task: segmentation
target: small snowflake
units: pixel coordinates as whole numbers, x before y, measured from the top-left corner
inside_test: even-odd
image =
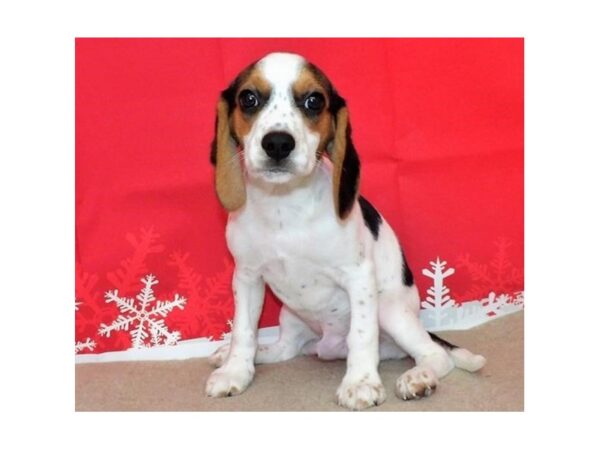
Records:
[[[75,347],[75,352],[76,354],[84,350],[86,350],[93,351],[96,345],[96,342],[92,340],[88,337],[85,342],[76,342]]]
[[[109,337],[111,332],[117,330],[130,330],[133,348],[138,348],[162,345],[174,345],[181,339],[180,331],[170,331],[165,324],[163,318],[176,307],[182,310],[187,300],[176,293],[173,300],[162,301],[155,298],[152,286],[159,282],[153,275],[148,275],[140,280],[145,286],[136,297],[137,301],[131,298],[119,297],[118,290],[105,292],[106,303],[115,302],[122,313],[109,325],[101,324],[99,334]]]
[[[85,342],[77,341],[76,340],[75,347],[75,352],[76,354],[81,352],[85,350],[92,351],[94,350],[96,346],[96,342],[87,337]],[[77,317],[79,310],[79,305],[83,305],[83,302],[78,302],[76,297],[75,302],[75,312]]]
[[[479,302],[487,316],[499,316],[517,311],[522,310],[524,306],[524,300],[523,291],[518,291],[515,296],[508,294],[503,294],[497,295],[493,292]]]

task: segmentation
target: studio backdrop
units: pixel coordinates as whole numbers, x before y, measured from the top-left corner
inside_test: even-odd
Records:
[[[231,279],[234,265],[226,247],[224,232],[227,215],[216,199],[209,156],[219,94],[244,67],[272,51],[299,53],[324,71],[348,104],[354,140],[362,164],[361,193],[380,211],[398,235],[420,291],[423,321],[429,330],[467,328],[523,308],[523,39],[76,39],[76,200],[75,350],[80,360],[118,354],[134,359],[146,354],[176,355],[185,346],[195,355],[207,354],[214,342],[228,338],[233,314]],[[276,331],[280,303],[269,291],[259,327]]]

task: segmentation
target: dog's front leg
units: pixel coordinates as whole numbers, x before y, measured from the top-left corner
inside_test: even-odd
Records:
[[[229,355],[221,367],[213,371],[206,384],[206,394],[211,397],[221,397],[239,394],[247,388],[254,376],[254,360],[257,348],[257,329],[259,317],[262,310],[265,289],[264,282],[260,276],[251,271],[236,267],[233,279],[233,289],[235,304],[235,310]]]
[[[337,391],[337,399],[339,405],[355,410],[360,410],[383,403],[385,399],[385,391],[378,372],[379,355],[378,342],[379,333],[378,324],[378,312],[374,268],[370,262],[365,261],[342,281],[343,286],[346,290],[349,296],[351,311],[351,324],[347,339],[348,352],[347,361],[347,370],[343,380]]]

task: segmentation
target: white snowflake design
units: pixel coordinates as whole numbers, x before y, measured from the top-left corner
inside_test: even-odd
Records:
[[[144,285],[140,293],[136,296],[136,300],[119,296],[118,290],[105,292],[106,303],[115,302],[122,313],[109,325],[102,323],[98,333],[109,338],[111,331],[124,330],[129,330],[132,338],[132,348],[139,348],[163,345],[174,345],[181,339],[180,331],[170,331],[164,323],[164,318],[176,307],[182,310],[186,303],[186,298],[176,294],[173,300],[156,300],[154,295],[153,286],[159,282],[154,275],[150,274],[140,280]]]
[[[75,347],[75,352],[76,354],[82,352],[80,351],[86,350],[93,351],[96,346],[96,342],[88,337],[85,342],[76,342]]]
[[[446,321],[452,308],[456,307],[456,303],[449,294],[450,290],[444,284],[444,279],[454,274],[456,269],[452,268],[445,269],[447,261],[440,261],[439,256],[435,262],[429,262],[433,270],[423,269],[422,273],[433,280],[433,286],[427,289],[428,297],[420,303],[425,312],[421,313],[426,317],[427,322],[433,323],[433,327],[440,327],[444,321]]]
[[[84,350],[92,351],[94,350],[96,346],[96,342],[90,338],[88,337],[87,337],[85,342],[77,341],[76,340],[75,347],[75,354],[82,352]],[[77,313],[79,310],[79,305],[83,304],[83,302],[78,302],[76,298],[75,301],[75,312]]]
[[[450,297],[450,289],[444,285],[446,278],[452,276],[455,272],[454,268],[446,268],[447,262],[437,258],[435,262],[430,262],[431,269],[423,269],[422,273],[433,280],[433,284],[427,291],[428,295],[421,303],[420,317],[427,330],[434,331],[457,329],[467,329],[484,323],[491,319],[519,311],[524,310],[524,295],[523,291],[508,293],[497,294],[491,291],[486,298],[465,301],[460,304]]]

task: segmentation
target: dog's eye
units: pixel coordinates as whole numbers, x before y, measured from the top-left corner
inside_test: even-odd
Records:
[[[259,106],[260,102],[259,98],[257,94],[249,90],[243,90],[239,96],[239,102],[242,109],[246,111],[253,109]]]
[[[325,102],[323,95],[319,93],[314,93],[305,98],[303,105],[304,109],[309,113],[314,114],[318,113],[323,109]]]

